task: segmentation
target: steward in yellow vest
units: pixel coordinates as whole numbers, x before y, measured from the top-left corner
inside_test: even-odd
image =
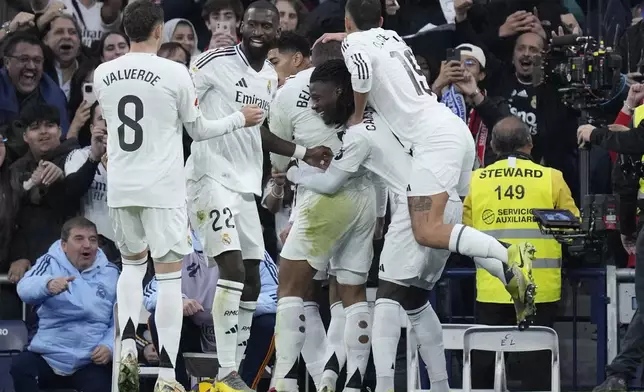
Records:
[[[531,140],[524,140],[520,145],[496,146],[502,150],[496,153],[504,158],[485,168],[476,170],[473,174],[470,186],[470,191],[464,203],[464,223],[507,243],[530,242],[536,249],[536,259],[533,263],[532,275],[537,288],[536,303],[559,301],[561,297],[561,245],[551,236],[541,234],[531,212],[532,209],[550,209],[554,208],[567,209],[579,217],[579,212],[560,171],[533,163],[529,154],[532,146]],[[482,269],[477,269],[477,302],[508,304],[513,304],[512,300],[500,281]],[[500,145],[497,131],[496,143]]]
[[[519,118],[512,116],[503,119],[496,124],[492,132],[491,145],[494,151],[502,159],[491,165],[473,172],[468,195],[464,202],[463,223],[505,242],[514,244],[528,241],[536,249],[535,258],[532,265],[532,278],[536,285],[536,313],[533,320],[535,325],[552,327],[556,318],[558,303],[561,297],[561,247],[552,237],[541,235],[530,211],[534,208],[558,208],[570,210],[579,217],[579,212],[560,171],[533,163],[530,156],[532,145],[530,130]],[[476,284],[477,288],[476,323],[491,325],[515,325],[515,310],[509,295],[500,281],[482,269],[477,269]],[[521,362],[513,366],[521,380],[523,390],[541,390],[548,389],[551,377],[550,352],[527,352],[521,354]],[[473,352],[472,388],[487,389],[492,388],[495,364],[494,353]]]

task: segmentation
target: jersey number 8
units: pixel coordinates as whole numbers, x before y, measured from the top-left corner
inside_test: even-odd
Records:
[[[390,52],[390,57],[395,58],[401,62],[412,82],[418,95],[429,94],[433,94],[424,75],[421,68],[416,61],[411,49],[406,49],[402,54],[398,51],[394,51]]]
[[[121,123],[118,127],[118,135],[119,145],[122,150],[128,152],[133,152],[137,150],[141,147],[143,140],[143,130],[139,122],[144,117],[144,109],[142,101],[139,97],[132,95],[126,95],[119,101],[117,110],[119,119]],[[125,138],[126,126],[134,132],[134,137],[131,143],[126,142]],[[126,114],[125,109],[128,104],[134,105],[134,118],[132,118]]]

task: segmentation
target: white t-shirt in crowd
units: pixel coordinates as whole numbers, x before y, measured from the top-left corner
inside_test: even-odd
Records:
[[[93,41],[99,41],[104,33],[118,30],[121,22],[120,15],[115,21],[110,24],[106,24],[102,19],[101,12],[104,3],[100,1],[95,1],[89,8],[85,7],[80,0],[61,0],[66,7],[65,12],[73,15],[82,29],[81,36],[83,46],[91,47]]]
[[[107,149],[110,171],[108,186],[108,205],[113,208],[135,206],[161,208],[177,208],[185,206],[186,196],[182,141],[182,124],[195,122],[200,116],[195,90],[187,69],[181,64],[147,53],[131,53],[100,65],[94,72],[94,90],[108,127],[108,142]]]
[[[83,199],[83,211],[84,217],[91,221],[96,225],[98,233],[111,241],[115,241],[115,235],[111,220],[109,216],[109,209],[107,203],[107,170],[103,164],[99,162],[92,184]],[[68,156],[65,165],[65,175],[67,176],[78,171],[88,159],[90,155],[90,146],[85,148],[74,150]]]
[[[277,74],[270,62],[266,60],[262,69],[258,72],[251,67],[239,45],[206,51],[191,64],[191,72],[204,116],[210,119],[220,119],[238,111],[246,105],[254,104],[265,110],[267,117],[270,104],[277,91]],[[231,190],[241,193],[253,193],[261,197],[262,192],[263,156],[260,125],[244,128],[217,138],[192,143],[191,154],[186,163],[186,172],[189,179],[196,181],[207,175]]]

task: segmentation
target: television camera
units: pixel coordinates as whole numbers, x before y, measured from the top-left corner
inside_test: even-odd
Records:
[[[617,198],[613,195],[586,195],[583,199],[581,209],[581,220],[574,215],[571,211],[562,209],[533,209],[532,213],[535,221],[544,235],[551,235],[560,243],[567,246],[568,252],[573,256],[584,256],[587,263],[594,264],[600,263],[606,247],[606,237],[609,231],[618,230],[618,207]]]

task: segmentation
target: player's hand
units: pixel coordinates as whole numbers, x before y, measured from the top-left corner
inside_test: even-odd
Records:
[[[628,255],[635,255],[636,251],[636,238],[632,236],[622,235],[620,237],[624,248]]]
[[[22,279],[27,271],[31,268],[31,264],[29,260],[25,259],[20,259],[11,263],[10,268],[8,272],[8,278],[9,282],[16,284]]]
[[[243,107],[240,111],[244,115],[245,121],[245,127],[253,126],[259,124],[263,121],[264,117],[264,110],[260,108],[256,105],[248,105]]]
[[[593,131],[595,128],[595,126],[588,124],[586,124],[579,127],[577,133],[578,142],[580,145],[586,142],[590,142],[591,135]]]
[[[288,222],[290,223],[279,233],[279,237],[282,244],[285,244],[287,238],[292,228],[293,224],[292,222]]]
[[[50,280],[47,284],[47,289],[51,295],[57,295],[67,290],[68,290],[70,283],[75,280],[75,277],[71,276],[69,277],[63,277],[57,278]]]
[[[631,129],[626,126],[619,124],[611,124],[607,126],[610,132],[621,132],[628,131]]]
[[[91,141],[90,154],[92,159],[97,162],[101,160],[105,154],[107,150],[107,131],[104,127],[100,126],[93,126],[91,132]]]
[[[381,217],[377,218],[376,223],[374,234],[374,240],[379,240],[383,238],[384,231],[385,219],[384,217]]]
[[[335,33],[326,33],[316,40],[312,47],[319,43],[326,43],[330,41],[342,41],[347,37],[347,33],[341,32],[337,32]]]
[[[326,170],[328,167],[333,157],[333,153],[330,148],[323,146],[316,147],[307,149],[304,158],[304,160],[308,165]]]
[[[201,304],[197,301],[193,299],[183,299],[183,313],[185,317],[191,316],[199,312],[204,310]]]
[[[278,186],[282,187],[285,185],[286,181],[286,173],[284,172],[279,172],[275,170],[272,170],[271,176],[275,185]]]
[[[512,36],[516,34],[530,31],[532,27],[531,25],[534,23],[533,14],[524,10],[520,10],[507,17],[503,25],[499,29],[498,35],[502,38]]]
[[[91,354],[91,359],[95,364],[100,365],[105,365],[111,362],[112,357],[112,353],[109,347],[104,345],[100,345],[95,348]]]
[[[214,33],[212,35],[209,47],[213,49],[216,48],[231,46],[235,44],[235,38],[229,34],[225,33]]]
[[[435,81],[432,86],[432,91],[440,93],[444,87],[451,85],[449,84],[457,83],[461,82],[465,80],[465,76],[464,72],[465,70],[460,61],[452,60],[448,62],[444,61],[441,62],[441,67],[439,75]]]
[[[63,170],[53,163],[48,161],[40,161],[39,166],[43,167],[41,181],[42,185],[48,186],[52,184],[65,176]]]

